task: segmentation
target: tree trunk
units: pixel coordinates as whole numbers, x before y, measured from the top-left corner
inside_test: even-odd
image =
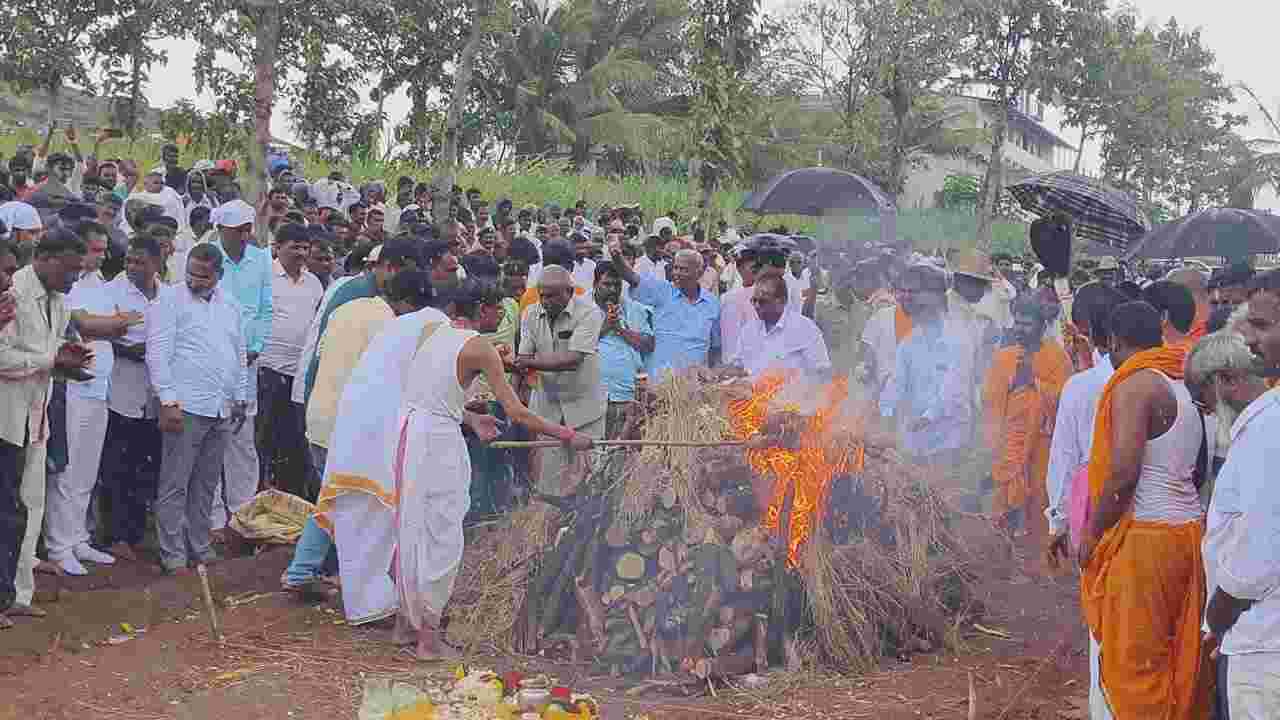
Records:
[[[267,153],[271,140],[270,125],[275,87],[275,64],[279,46],[280,24],[280,0],[250,0],[250,5],[259,8],[261,13],[256,24],[255,43],[255,132],[252,152],[248,154],[245,176],[248,186],[244,191],[247,201],[256,205],[260,194],[267,185],[264,178],[267,166]]]
[[[1073,167],[1073,172],[1079,175],[1082,162],[1082,158],[1084,153],[1084,149],[1088,136],[1088,127],[1086,126],[1081,128],[1081,138],[1079,147],[1077,149],[1076,155]]]
[[[987,170],[978,201],[977,216],[977,245],[979,249],[989,252],[992,240],[992,225],[996,201],[1002,187],[1003,171],[1003,146],[1007,130],[1009,102],[1001,102],[997,104],[996,116],[992,125],[992,144]]]
[[[454,84],[445,127],[443,149],[441,155],[441,174],[435,183],[448,193],[455,183],[457,165],[459,161],[459,139],[463,110],[470,90],[475,58],[483,36],[483,27],[487,14],[484,0],[476,0],[473,4],[473,16],[470,34],[467,42],[460,54],[454,74]]]
[[[382,91],[382,86],[379,82],[379,98],[377,104],[377,131],[370,152],[370,159],[381,158],[384,163],[389,161],[392,142],[387,142],[385,137],[386,133],[385,123],[386,121],[384,113],[386,93]]]
[[[61,77],[57,81],[49,86],[50,99],[47,114],[47,127],[51,129],[57,119],[60,108],[60,104],[62,84]]]

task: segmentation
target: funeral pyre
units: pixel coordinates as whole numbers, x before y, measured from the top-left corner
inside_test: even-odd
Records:
[[[870,409],[859,386],[842,378],[820,387],[779,375],[729,381],[703,369],[672,376],[647,392],[627,427],[628,436],[649,441],[713,442],[746,441],[746,445],[710,448],[649,446],[600,452],[570,497],[535,501],[492,527],[472,531],[449,615],[449,639],[465,646],[530,652],[562,645],[617,672],[681,672],[703,678],[763,670],[771,663],[803,663],[844,671],[867,668],[879,658],[945,645],[961,617],[976,612],[969,593],[969,557],[951,528],[948,509],[920,472],[889,448],[867,445],[862,429]]]

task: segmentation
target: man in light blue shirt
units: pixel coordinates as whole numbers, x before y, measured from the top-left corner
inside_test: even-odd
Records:
[[[648,374],[657,382],[665,371],[680,371],[695,366],[713,366],[718,364],[721,346],[720,335],[720,305],[718,299],[699,286],[704,264],[701,254],[691,250],[683,250],[677,253],[670,270],[671,282],[648,275],[640,275],[624,264],[616,265],[618,272],[631,287],[630,298],[654,309],[655,346],[646,363]],[[622,253],[619,242],[610,246],[610,257],[621,257]]]
[[[896,349],[894,373],[880,398],[881,415],[886,418],[895,417],[901,448],[920,464],[945,464],[951,451],[961,450],[971,445],[973,421],[971,394],[970,340],[946,323],[946,295],[948,280],[944,270],[930,264],[919,264],[906,268],[898,280],[896,289],[901,305],[913,321],[913,331]]]
[[[222,254],[210,244],[195,246],[187,258],[186,282],[166,287],[148,309],[146,351],[147,371],[160,402],[160,428],[166,435],[163,445],[159,486],[155,507],[162,567],[168,573],[187,574],[189,561],[206,562],[216,559],[211,540],[212,507],[228,439],[245,425],[249,383],[245,358],[246,353],[238,307],[217,282],[222,270]]]
[[[218,287],[229,301],[239,305],[249,381],[246,413],[251,420],[230,437],[224,462],[224,485],[216,494],[212,521],[215,529],[224,528],[230,516],[257,493],[260,481],[260,464],[255,442],[254,421],[258,409],[257,394],[258,357],[261,353],[271,329],[273,313],[272,296],[273,261],[268,250],[256,246],[251,242],[255,212],[248,203],[238,199],[217,207],[213,214],[214,223],[218,230],[218,242],[211,243],[222,253],[222,276]]]
[[[635,301],[622,297],[622,276],[615,266],[630,261],[620,255],[613,261],[603,261],[595,265],[593,298],[605,316],[598,344],[597,353],[600,359],[601,379],[606,388],[607,402],[605,435],[607,439],[617,438],[625,423],[627,410],[635,400],[636,376],[644,367],[644,355],[652,352],[655,344],[652,309]]]

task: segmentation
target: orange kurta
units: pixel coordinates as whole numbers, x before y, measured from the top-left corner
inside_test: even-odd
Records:
[[[1202,521],[1175,525],[1135,520],[1131,511],[1099,538],[1082,576],[1081,601],[1087,624],[1101,647],[1101,681],[1116,720],[1155,718],[1186,720],[1207,716],[1211,675],[1202,653],[1201,622],[1207,592],[1200,547],[1204,529]],[[1119,368],[1105,387],[1098,407],[1088,473],[1091,508],[1097,506],[1110,481],[1113,440],[1113,388],[1139,371],[1150,369],[1178,379],[1182,378],[1185,347],[1163,347],[1137,353]]]
[[[984,437],[994,456],[992,474],[995,486],[992,511],[999,516],[1024,507],[1029,517],[1041,511],[1053,427],[1061,391],[1071,373],[1071,361],[1061,346],[1047,337],[1030,360],[1033,383],[1016,389],[1010,389],[1025,351],[1020,345],[1001,348],[994,356],[984,387]]]

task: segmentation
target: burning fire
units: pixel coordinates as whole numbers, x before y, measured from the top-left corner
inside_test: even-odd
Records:
[[[840,377],[822,389],[819,407],[813,415],[802,419],[798,448],[772,447],[747,450],[749,465],[760,475],[773,474],[774,481],[764,526],[772,533],[781,534],[783,530],[781,521],[788,495],[792,495],[789,521],[786,528],[789,566],[798,566],[800,550],[812,532],[819,516],[826,508],[831,481],[834,477],[851,469],[860,470],[864,459],[862,447],[837,448],[831,440],[835,422],[848,395],[847,379]],[[768,419],[771,406],[790,378],[784,373],[768,373],[753,384],[752,396],[745,400],[731,401],[729,411],[732,430],[739,439],[746,440],[761,433]],[[787,407],[787,411],[798,412],[799,408]]]

